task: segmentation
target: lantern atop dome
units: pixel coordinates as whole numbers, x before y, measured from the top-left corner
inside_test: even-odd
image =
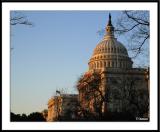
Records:
[[[111,18],[111,14],[109,12],[109,18],[108,23],[106,29],[106,36],[113,37],[114,37],[114,28],[112,24]]]

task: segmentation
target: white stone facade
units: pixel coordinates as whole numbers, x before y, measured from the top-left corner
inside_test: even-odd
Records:
[[[74,94],[60,94],[62,95],[52,97],[48,102],[48,117],[47,121],[55,121],[60,117],[65,117],[66,115],[68,116],[72,116],[72,113],[73,113],[77,106],[78,100],[78,95]],[[67,115],[67,114],[71,114],[71,115]]]

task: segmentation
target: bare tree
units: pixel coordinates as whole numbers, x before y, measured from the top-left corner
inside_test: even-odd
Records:
[[[124,35],[129,37],[129,39],[128,39],[130,44],[129,46],[130,50],[132,50],[134,54],[133,58],[134,57],[137,57],[140,53],[144,51],[145,45],[147,44],[150,37],[150,32],[149,28],[150,24],[149,19],[149,12],[147,11],[123,11],[122,14],[117,20],[116,30],[115,31],[117,35]]]
[[[107,99],[103,93],[103,90],[102,92],[100,85],[101,87],[101,77],[99,73],[94,73],[90,74],[87,75],[86,73],[85,75],[80,77],[77,84],[77,88],[79,92],[80,100],[80,104],[83,110],[84,109],[89,108],[88,112],[98,114],[97,116],[101,118],[102,118],[103,114],[102,111],[103,103],[107,101],[106,99]],[[92,103],[92,104],[90,107],[89,104]],[[93,114],[92,116],[94,116]]]
[[[128,76],[123,75],[120,79],[120,83],[119,84],[122,94],[123,92],[122,97],[122,99],[124,103],[126,99],[127,100],[127,104],[123,104],[127,106],[125,107],[124,107],[123,111],[129,112],[133,114],[134,117],[138,116],[143,117],[145,113],[148,113],[149,111],[149,91],[146,89],[139,89],[137,88],[137,84],[135,83],[138,83],[142,81],[142,78],[138,77]]]
[[[30,21],[29,21],[27,17],[22,13],[21,12],[13,11],[12,13],[11,11],[10,18],[10,23],[11,27],[15,26],[14,27],[17,25],[23,25],[32,27],[35,25]],[[11,50],[12,51],[14,49],[12,45]]]
[[[19,24],[24,25],[33,26],[33,23],[32,22],[28,20],[26,16],[20,12],[14,11],[15,12],[11,12],[10,23],[11,26],[14,26]]]

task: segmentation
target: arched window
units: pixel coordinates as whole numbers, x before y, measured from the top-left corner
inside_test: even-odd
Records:
[[[104,67],[106,67],[106,62],[104,62]]]
[[[120,69],[122,67],[122,63],[120,62],[119,61],[120,65]]]
[[[110,67],[110,61],[108,61],[108,67]]]
[[[100,68],[102,68],[102,61],[100,61]]]
[[[99,62],[97,62],[97,68],[99,68]]]

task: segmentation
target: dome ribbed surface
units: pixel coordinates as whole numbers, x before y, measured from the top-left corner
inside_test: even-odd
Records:
[[[94,50],[93,56],[94,55],[106,53],[104,54],[118,54],[116,55],[120,54],[124,56],[127,56],[128,58],[128,53],[126,49],[123,45],[124,44],[122,44],[119,42],[114,38],[115,39],[104,40],[99,43]]]

